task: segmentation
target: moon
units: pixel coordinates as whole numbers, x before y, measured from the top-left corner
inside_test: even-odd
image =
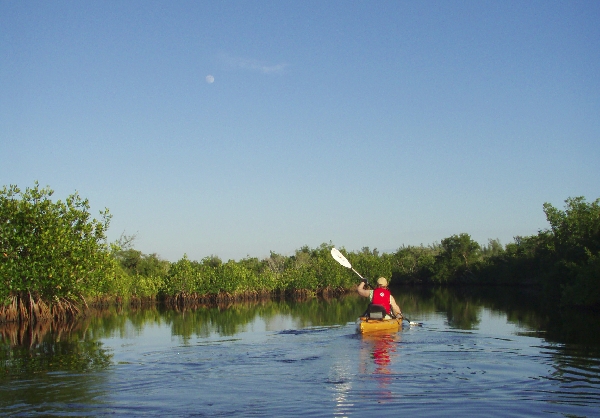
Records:
[[[206,82],[210,84],[212,84],[214,81],[214,76],[210,75],[207,75],[206,78]]]

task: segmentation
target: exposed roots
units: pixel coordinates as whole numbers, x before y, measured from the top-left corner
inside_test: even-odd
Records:
[[[33,324],[42,323],[50,321],[65,323],[78,317],[82,314],[82,310],[76,302],[64,298],[56,299],[50,304],[39,297],[40,296],[28,292],[11,296],[7,305],[0,305],[0,323],[29,323]]]
[[[18,301],[16,297],[11,297],[8,304],[4,305],[0,305],[0,323],[13,323],[19,321],[19,314]]]
[[[223,292],[216,294],[209,294],[205,295],[182,293],[172,296],[162,296],[159,301],[167,308],[178,310],[184,310],[201,306],[227,306],[235,303],[246,302],[258,302],[275,299],[291,299],[299,301],[306,300],[318,297],[328,299],[348,293],[349,289],[338,289],[326,288],[318,291],[301,289],[296,289],[287,291],[267,292],[268,291],[260,292],[256,291],[234,294]]]
[[[241,294],[232,294],[224,292],[217,294],[208,294],[204,295],[196,294],[181,293],[174,296],[165,296],[161,297],[160,301],[165,307],[177,310],[192,308],[199,306],[224,306],[241,302],[256,302],[271,299],[272,292],[254,292],[248,292]]]
[[[11,296],[7,305],[0,304],[0,324],[32,324],[32,326],[49,322],[53,324],[66,324],[75,320],[84,315],[89,309],[105,309],[114,304],[121,310],[127,302],[130,308],[136,309],[150,307],[161,303],[166,309],[182,310],[193,309],[200,306],[213,306],[226,307],[234,303],[247,302],[255,303],[275,299],[307,300],[318,297],[329,299],[347,293],[349,289],[325,288],[317,291],[297,289],[291,290],[281,290],[273,292],[261,291],[255,291],[233,294],[225,292],[213,294],[180,293],[174,296],[146,297],[139,297],[133,296],[125,301],[121,298],[98,298],[91,301],[89,306],[83,297],[79,300],[56,298],[50,303],[41,299],[38,294],[27,293]]]
[[[52,305],[52,319],[57,322],[64,323],[72,320],[78,317],[82,314],[82,309],[72,301],[62,298]]]

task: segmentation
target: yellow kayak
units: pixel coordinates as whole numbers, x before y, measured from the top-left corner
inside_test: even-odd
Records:
[[[399,331],[402,327],[402,317],[389,319],[370,319],[366,317],[359,317],[356,323],[356,328],[357,332],[362,334],[366,333],[386,331],[389,332],[395,332]]]

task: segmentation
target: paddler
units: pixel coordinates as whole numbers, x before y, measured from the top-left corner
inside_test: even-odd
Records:
[[[375,304],[383,306],[387,312],[385,319],[391,319],[393,315],[400,317],[402,313],[394,298],[388,288],[388,280],[384,277],[379,277],[377,280],[377,287],[372,290],[368,290],[363,287],[367,284],[367,279],[363,278],[357,288],[357,292],[361,296],[369,298],[371,304]]]

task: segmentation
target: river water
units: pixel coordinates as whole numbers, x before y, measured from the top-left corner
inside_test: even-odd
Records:
[[[554,316],[541,313],[529,296],[514,292],[488,291],[483,294],[444,289],[416,292],[412,290],[394,290],[395,296],[410,320],[423,322],[423,326],[405,326],[400,332],[373,336],[356,335],[354,321],[366,304],[356,296],[301,302],[279,301],[195,309],[181,312],[152,309],[121,311],[108,310],[69,327],[55,330],[4,328],[0,348],[0,415],[5,416],[157,416],[165,417],[216,416],[319,416],[332,417],[389,415],[408,416],[600,416],[600,352],[598,316]]]

